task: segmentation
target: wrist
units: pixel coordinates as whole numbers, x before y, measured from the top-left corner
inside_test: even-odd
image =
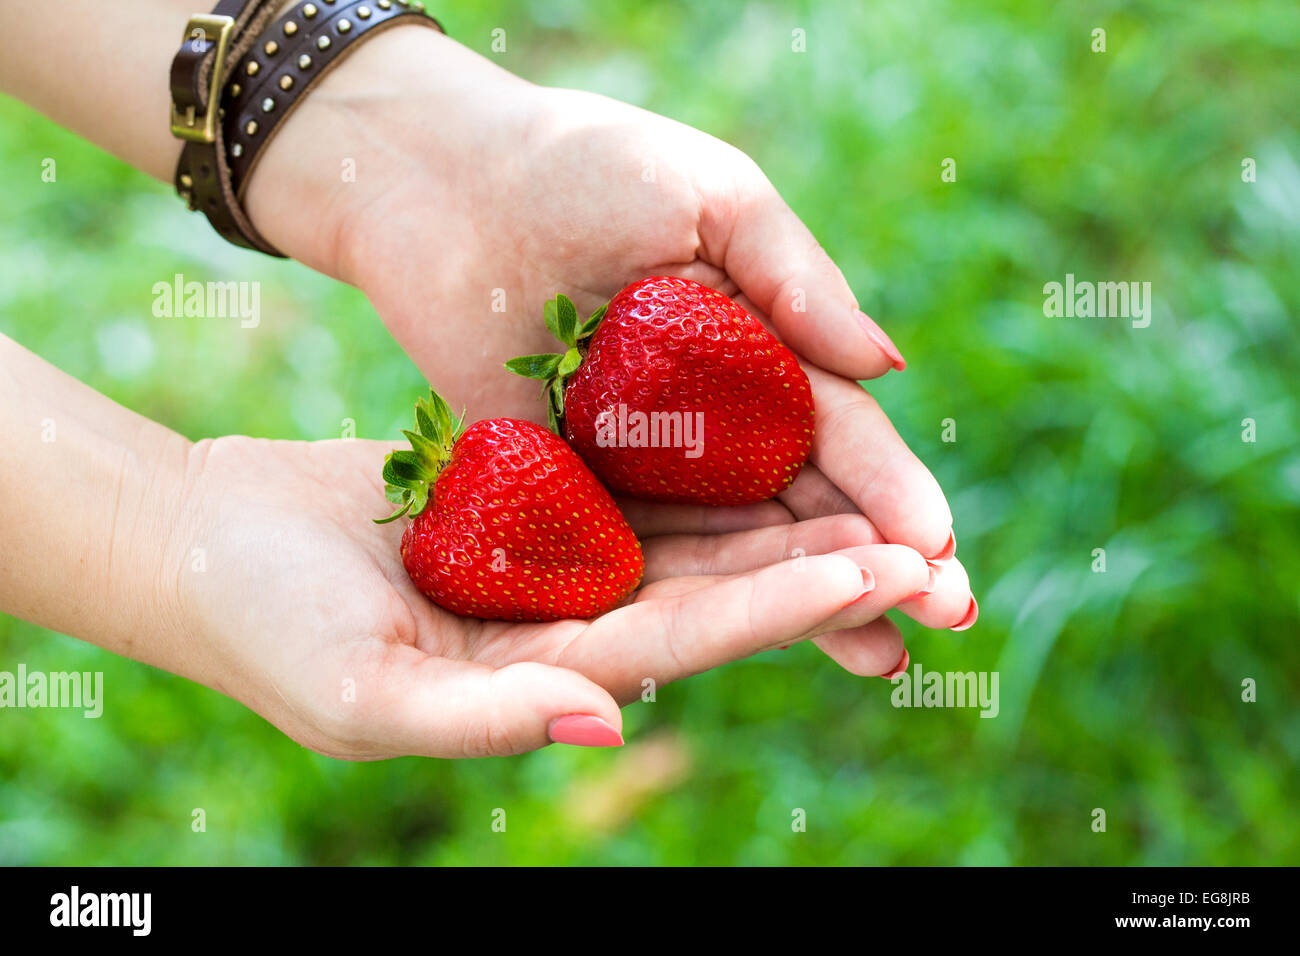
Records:
[[[121,654],[190,677],[182,662],[188,633],[179,596],[178,577],[188,565],[189,549],[184,546],[182,505],[187,462],[193,443],[163,427],[148,422],[130,446],[117,452],[115,504],[107,532],[102,608],[114,612],[103,618],[104,633],[89,635],[89,639]]]
[[[165,645],[176,621],[176,604],[167,597],[164,581],[189,443],[178,435],[108,401],[0,335],[0,431],[7,439],[0,447],[0,500],[15,503],[0,516],[0,554],[24,556],[22,561],[0,562],[0,608],[34,623],[159,666],[169,666]]]
[[[527,116],[526,98],[533,87],[437,32],[415,24],[398,27],[364,42],[313,88],[266,147],[248,185],[244,204],[254,224],[279,250],[321,272],[364,287],[367,258],[378,251],[376,241],[408,207],[402,197],[415,190],[436,193],[436,208],[455,218],[467,204],[464,196],[487,176],[494,161],[509,161],[508,135]],[[439,223],[405,224],[423,231],[436,231]]]

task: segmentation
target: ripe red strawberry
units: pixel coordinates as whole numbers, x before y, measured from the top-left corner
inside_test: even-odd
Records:
[[[644,279],[627,287],[581,324],[571,301],[562,294],[546,305],[547,326],[569,349],[563,354],[526,356],[506,363],[516,374],[548,380],[548,418],[608,488],[634,496],[663,501],[731,505],[770,499],[792,483],[811,450],[815,410],[808,380],[793,354],[735,301],[692,280],[661,276]]]
[[[644,566],[640,545],[610,496],[578,457],[558,436],[531,422],[508,419],[484,420],[464,429],[441,398],[433,391],[416,405],[417,432],[405,431],[413,449],[392,452],[385,460],[384,473],[390,500],[402,507],[380,523],[409,514],[413,519],[400,542],[404,567],[419,590],[449,612],[481,618],[531,622],[594,617],[615,607],[638,585]]]

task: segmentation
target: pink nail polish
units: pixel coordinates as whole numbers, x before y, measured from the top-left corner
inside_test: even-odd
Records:
[[[893,670],[889,673],[881,675],[883,679],[892,680],[903,674],[908,668],[910,661],[910,655],[905,648],[903,654]]]
[[[965,615],[960,622],[950,628],[953,631],[965,631],[974,625],[978,618],[978,603],[972,595],[969,607]]]
[[[603,719],[593,715],[572,714],[558,718],[551,723],[548,731],[551,740],[557,743],[593,747],[611,747],[622,746],[624,742],[622,735]]]
[[[894,369],[901,372],[906,368],[906,362],[898,349],[883,330],[872,319],[859,309],[854,309],[857,319],[871,341],[889,358]]]
[[[949,539],[945,545],[938,554],[927,560],[928,562],[933,561],[941,561],[951,559],[955,554],[956,545],[955,540],[955,534],[950,530]]]

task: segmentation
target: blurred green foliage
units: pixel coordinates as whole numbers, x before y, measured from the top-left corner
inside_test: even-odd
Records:
[[[981,621],[969,633],[928,632],[902,620],[913,658],[929,670],[998,670],[1002,711],[893,709],[887,682],[851,677],[808,646],[763,655],[667,688],[626,711],[628,747],[618,754],[557,748],[506,761],[348,764],[309,754],[218,693],[0,616],[0,669],[103,670],[108,703],[100,721],[67,711],[0,711],[0,863],[1246,864],[1300,862],[1300,634],[1300,468],[1297,312],[1300,307],[1300,8],[1294,3],[1051,3],[821,0],[805,3],[442,2],[435,10],[454,37],[535,81],[603,91],[698,126],[751,152],[837,260],[866,307],[893,335],[912,365],[869,387],[951,496],[961,554],[981,598]],[[226,247],[158,185],[15,103],[0,103],[0,330],[120,402],[194,437],[235,432],[297,438],[336,437],[349,416],[364,437],[394,437],[422,383],[360,295],[305,270]],[[220,320],[153,319],[151,285],[179,271],[191,279],[261,278],[263,327],[234,331]],[[1069,273],[1081,279],[1150,280],[1157,304],[1149,329],[1118,319],[1044,318],[1042,286]],[[42,158],[58,158],[58,185],[40,181]],[[791,832],[792,808],[807,811],[807,833]],[[507,52],[491,53],[491,30],[506,30]],[[207,832],[191,832],[191,809],[206,810]],[[1242,679],[1258,682],[1258,702],[1242,702]],[[1107,811],[1107,833],[1091,831],[1094,807]],[[507,833],[490,829],[494,808],[507,810]],[[957,182],[940,181],[944,158],[956,159]],[[1091,52],[1095,27],[1106,29],[1106,53]],[[1242,182],[1243,158],[1257,162],[1257,182]],[[1106,549],[1107,572],[1092,572],[1094,548]],[[806,53],[791,51],[794,29],[806,31]],[[940,440],[945,418],[955,419],[956,442]],[[1256,421],[1257,442],[1241,440],[1245,418]]]

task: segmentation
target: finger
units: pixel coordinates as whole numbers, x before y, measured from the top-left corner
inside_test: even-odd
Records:
[[[807,463],[801,470],[791,486],[779,494],[778,499],[798,521],[825,515],[842,514],[861,514],[860,509],[842,490],[833,483],[814,465]]]
[[[790,523],[793,519],[788,509],[777,501],[765,501],[752,504],[726,507],[654,502],[616,496],[616,503],[639,538],[643,539],[666,534],[716,534]]]
[[[817,628],[793,639],[797,640],[842,628],[856,626],[913,597],[930,575],[929,563],[912,549],[901,545],[882,544],[854,546],[834,553],[852,559],[864,571],[864,581],[870,582],[858,600],[820,624]],[[652,601],[676,597],[713,586],[726,577],[714,575],[687,575],[661,579],[650,584],[639,592],[636,601]],[[785,562],[797,576],[805,566],[806,559]]]
[[[701,232],[707,256],[722,255],[723,268],[756,307],[769,316],[780,337],[798,353],[822,367],[852,379],[876,378],[892,368],[902,370],[906,363],[888,336],[861,310],[842,273],[768,181],[758,173],[740,200],[734,215],[706,221]]]
[[[928,593],[919,594],[899,605],[900,610],[924,626],[939,629],[965,630],[974,624],[978,614],[978,605],[973,595],[968,576],[964,566],[955,559],[929,562],[933,575]]]
[[[673,596],[638,601],[598,618],[565,648],[558,663],[575,668],[624,699],[640,693],[646,679],[664,684],[802,637],[861,598],[872,576],[847,557],[836,554],[801,558],[799,570],[791,560]],[[870,620],[868,608],[853,624]]]
[[[847,671],[859,676],[882,676],[892,674],[905,664],[906,653],[902,632],[888,617],[883,616],[857,628],[837,631],[816,637],[814,641],[818,648]]]
[[[417,755],[446,758],[512,755],[534,750],[552,742],[553,727],[563,718],[594,717],[598,722],[569,719],[558,725],[560,742],[580,742],[577,737],[586,737],[588,745],[621,745],[621,713],[610,693],[580,673],[560,667],[530,662],[513,663],[497,668],[485,664],[428,656],[407,645],[387,645],[387,659],[374,671],[383,677],[367,688],[358,688],[352,727],[376,753]]]
[[[805,366],[813,388],[818,413],[811,459],[828,480],[844,491],[889,541],[909,545],[928,557],[952,556],[952,514],[937,481],[902,440],[876,401],[859,385],[813,367]]]
[[[839,613],[830,617],[809,634],[813,637],[844,629],[857,627],[875,619],[913,595],[929,581],[930,573],[927,561],[912,548],[893,544],[875,544],[853,547],[837,553],[870,570],[874,578],[874,585],[869,593]]]
[[[646,542],[644,546],[645,562],[644,583],[688,575],[709,575],[742,573],[785,560],[834,552],[861,545],[880,543],[883,539],[866,518],[857,514],[843,514],[719,535],[668,535]]]

